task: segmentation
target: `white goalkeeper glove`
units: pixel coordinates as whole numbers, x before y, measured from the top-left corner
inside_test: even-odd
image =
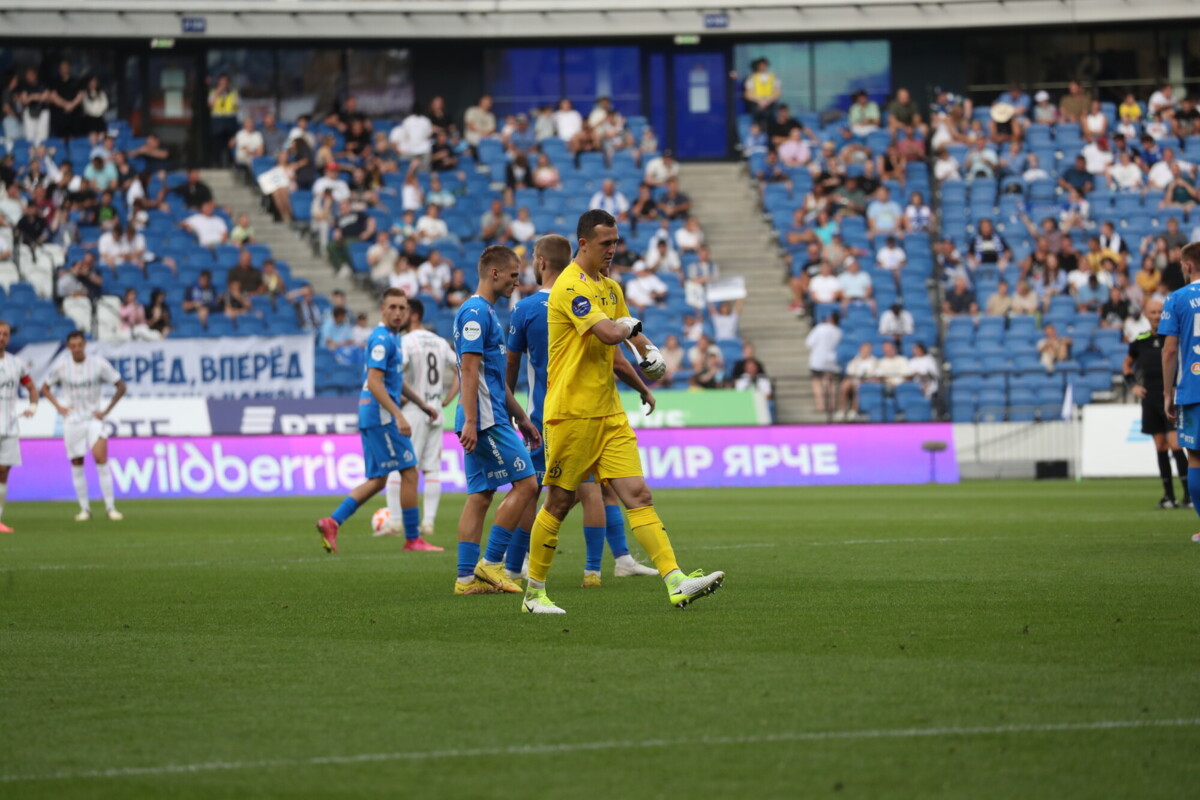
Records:
[[[639,334],[642,329],[642,324],[640,320],[630,316],[616,319],[615,322],[627,326],[629,330],[626,339],[631,338]]]
[[[640,367],[643,373],[648,377],[655,380],[662,378],[665,374],[666,370],[666,365],[665,361],[657,347],[651,345],[647,350],[643,359],[640,363]]]

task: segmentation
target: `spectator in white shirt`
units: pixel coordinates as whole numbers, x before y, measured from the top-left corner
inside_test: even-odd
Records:
[[[367,250],[366,258],[370,271],[370,276],[375,284],[387,286],[390,276],[394,271],[395,264],[400,254],[391,243],[387,232],[382,231],[377,234],[375,243]]]
[[[907,381],[911,372],[908,359],[897,351],[897,345],[890,341],[885,341],[882,346],[883,355],[876,363],[875,377],[885,383],[888,387],[893,388]]]
[[[1036,153],[1029,153],[1026,157],[1025,171],[1022,174],[1022,178],[1027,184],[1037,180],[1050,178],[1049,173],[1041,167],[1038,157]]]
[[[401,206],[403,211],[418,211],[427,205],[422,187],[421,186],[416,171],[410,171],[405,178],[401,190]]]
[[[834,311],[821,322],[815,325],[806,337],[806,346],[809,351],[809,364],[816,413],[825,413],[827,409],[831,411],[835,401],[835,380],[840,374],[840,368],[837,357],[837,349],[842,339],[842,332],[839,327],[840,319],[838,312]]]
[[[1164,109],[1174,108],[1177,102],[1174,96],[1173,86],[1169,84],[1164,84],[1160,89],[1152,93],[1147,104],[1148,115],[1152,116]]]
[[[207,248],[212,248],[225,243],[228,239],[229,232],[226,222],[220,217],[215,215],[215,201],[209,200],[201,206],[200,211],[188,217],[182,222],[181,226],[195,235],[200,245]]]
[[[314,182],[312,186],[312,191],[314,198],[322,197],[327,188],[332,191],[333,202],[337,205],[351,197],[351,191],[347,182],[341,179],[338,165],[332,161],[325,165],[325,174]]]
[[[677,277],[681,277],[681,261],[678,253],[669,248],[667,241],[659,239],[650,251],[645,256],[644,263],[651,269],[661,273],[671,273]]]
[[[247,170],[251,170],[253,159],[264,154],[264,142],[262,134],[256,130],[252,119],[248,118],[244,121],[242,129],[236,133],[231,143],[235,151],[234,156],[235,163]]]
[[[431,120],[421,112],[419,106],[414,106],[412,113],[400,124],[394,127],[387,138],[398,156],[402,159],[421,159],[421,168],[428,169],[428,161],[432,148],[433,128]]]
[[[895,236],[888,236],[885,241],[885,245],[876,252],[876,263],[879,268],[888,271],[892,274],[896,290],[900,291],[901,281],[900,277],[901,271],[906,264],[907,258],[905,251],[898,245]]]
[[[896,301],[892,306],[881,314],[878,327],[879,335],[893,337],[897,340],[904,336],[911,335],[915,329],[915,322],[912,314],[906,309],[900,301]]]
[[[1177,158],[1175,149],[1168,147],[1163,149],[1162,159],[1156,163],[1150,168],[1148,176],[1149,182],[1152,187],[1161,191],[1166,189],[1174,179],[1172,165],[1178,163],[1181,173],[1190,178],[1194,169],[1191,164]]]
[[[438,239],[449,238],[449,231],[446,222],[440,218],[440,207],[430,204],[426,209],[426,214],[419,218],[416,224],[416,237],[420,243],[427,243]]]
[[[1130,191],[1139,189],[1143,185],[1144,177],[1142,170],[1137,164],[1133,162],[1131,153],[1126,150],[1120,153],[1118,163],[1112,165],[1108,168],[1107,173],[1110,185],[1113,189]]]
[[[590,200],[589,205],[590,209],[602,209],[616,218],[618,222],[627,222],[630,203],[628,199],[623,193],[616,190],[615,183],[611,178],[606,178],[602,183],[601,189],[594,193]]]
[[[733,303],[726,301],[715,306],[710,302],[709,307],[709,313],[715,337],[718,341],[739,338],[739,328],[740,316],[744,303],[744,299],[738,299]]]
[[[846,261],[844,270],[838,278],[843,309],[847,309],[851,303],[862,303],[868,305],[873,313],[877,310],[873,294],[872,280],[869,274],[861,270],[861,266],[856,258],[850,256]]]
[[[749,389],[753,389],[770,401],[773,395],[773,388],[770,379],[760,371],[759,362],[755,359],[747,361],[743,373],[735,379],[733,388],[738,391],[745,391]]]
[[[718,266],[710,260],[709,250],[702,245],[697,251],[698,259],[687,265],[685,269],[685,276],[688,281],[704,285],[719,277],[720,271]]]
[[[679,165],[674,159],[671,151],[667,150],[660,156],[650,159],[646,165],[643,178],[646,184],[655,187],[665,185],[668,180],[677,178],[679,171]]]
[[[859,411],[859,403],[858,390],[862,383],[876,381],[877,360],[873,354],[871,342],[862,342],[859,346],[858,353],[847,363],[841,385],[838,409],[842,414],[844,418],[849,418],[851,414]]]
[[[842,292],[840,280],[833,272],[833,267],[827,262],[822,262],[817,275],[812,277],[809,283],[809,299],[815,305],[834,303],[840,301]]]
[[[667,286],[644,261],[639,261],[635,266],[635,277],[625,285],[625,296],[629,305],[637,309],[638,313],[644,312],[646,308],[660,305],[665,302],[668,292]]]
[[[427,294],[442,302],[446,286],[450,283],[453,273],[453,265],[441,255],[440,250],[434,249],[429,252],[427,259],[419,268],[417,272],[417,279],[422,293]]]
[[[401,254],[396,260],[392,274],[388,278],[388,288],[398,288],[404,290],[407,296],[412,297],[420,293],[420,287],[417,270],[413,267],[406,255]]]
[[[675,232],[675,241],[676,249],[681,252],[697,252],[704,243],[704,234],[700,226],[699,220],[693,216],[688,216],[683,227]]]
[[[934,169],[935,179],[939,181],[954,180],[961,180],[960,163],[949,152],[947,148],[943,147],[937,151]]]
[[[558,109],[554,114],[555,130],[557,137],[569,142],[579,133],[583,126],[583,119],[581,114],[573,108],[571,101],[567,98],[563,98],[559,101]]]
[[[923,343],[918,342],[913,345],[913,356],[909,361],[909,378],[920,385],[924,394],[927,399],[932,398],[937,391],[939,378],[939,368],[935,359],[931,356]]]
[[[536,228],[535,224],[532,220],[528,207],[523,206],[518,209],[517,217],[511,224],[511,232],[514,240],[518,243],[528,243],[536,237]]]
[[[925,202],[920,192],[912,192],[909,203],[904,210],[904,229],[908,232],[922,232],[929,231],[933,224],[933,212]]]
[[[1108,137],[1100,136],[1094,141],[1084,146],[1081,152],[1085,159],[1087,172],[1093,175],[1103,175],[1113,163],[1113,153],[1110,148]]]

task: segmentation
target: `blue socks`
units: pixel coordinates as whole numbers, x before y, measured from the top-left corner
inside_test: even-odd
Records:
[[[340,526],[359,509],[359,503],[351,497],[347,495],[331,515],[331,516]]]
[[[419,537],[420,517],[420,510],[416,507],[411,508],[402,508],[402,514],[406,540],[414,540]]]
[[[480,544],[471,542],[458,542],[458,577],[468,577],[474,574],[475,566],[479,560],[480,550]]]
[[[520,574],[525,557],[529,551],[531,532],[519,527],[513,532],[511,540],[505,554],[505,567],[511,574]]]
[[[484,555],[484,560],[491,563],[499,563],[505,561],[506,551],[513,537],[513,532],[494,524],[489,535],[486,551]]]
[[[626,538],[624,518],[620,506],[614,505],[605,506],[606,526],[605,531],[610,550],[615,558],[630,554]]]
[[[1189,467],[1187,474],[1187,487],[1188,493],[1192,500],[1194,510],[1200,516],[1200,469]]]
[[[586,551],[585,570],[600,572],[604,548],[606,527],[598,527],[584,526],[583,530],[584,534]]]

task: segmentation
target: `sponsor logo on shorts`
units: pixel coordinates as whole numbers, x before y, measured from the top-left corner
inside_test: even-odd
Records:
[[[488,479],[505,480],[510,476],[507,470],[497,470],[495,471],[490,471],[485,474]]]
[[[524,470],[526,466],[526,462],[522,459],[518,457],[513,463],[513,467],[516,471],[520,471]]]
[[[578,295],[571,303],[572,312],[578,317],[583,317],[587,316],[591,309],[590,301],[586,298]]]
[[[562,471],[561,462],[555,462],[552,466],[546,473],[546,477],[554,479],[561,477]]]

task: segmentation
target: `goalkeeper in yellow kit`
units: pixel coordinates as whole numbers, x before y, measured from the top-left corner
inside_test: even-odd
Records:
[[[722,586],[724,572],[683,574],[677,563],[667,533],[653,506],[651,494],[642,473],[636,437],[623,410],[613,379],[613,349],[627,340],[639,351],[643,371],[651,378],[661,377],[666,366],[657,348],[641,332],[641,322],[630,316],[619,284],[600,273],[609,266],[619,239],[614,216],[595,208],[580,216],[577,227],[578,251],[574,261],[565,268],[551,290],[548,308],[549,354],[543,432],[546,450],[546,498],[531,531],[528,583],[521,610],[528,613],[566,613],[546,596],[545,582],[556,549],[560,524],[574,503],[577,487],[590,475],[608,482],[628,511],[628,523],[666,583],[670,601],[679,609]]]

